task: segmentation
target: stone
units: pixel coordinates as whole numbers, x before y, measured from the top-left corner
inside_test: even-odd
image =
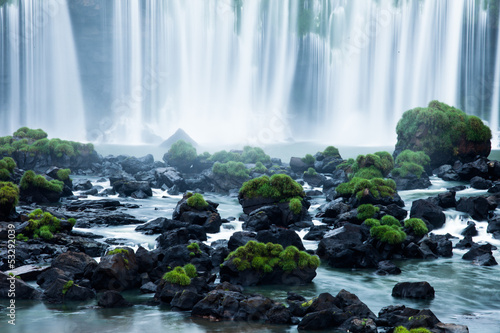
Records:
[[[393,297],[406,298],[429,299],[434,298],[435,292],[434,288],[427,282],[406,282],[398,283],[393,287],[392,294]]]
[[[126,301],[121,294],[117,291],[112,290],[108,290],[101,294],[98,299],[98,306],[105,308],[116,308],[129,307],[134,305],[127,301]]]

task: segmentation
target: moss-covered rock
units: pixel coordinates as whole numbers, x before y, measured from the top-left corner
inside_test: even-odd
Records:
[[[468,115],[462,111],[439,101],[431,101],[427,108],[416,108],[405,112],[399,122],[396,128],[398,139],[396,146],[396,153],[408,149],[415,151],[424,151],[430,158],[432,168],[445,164],[451,164],[458,159],[469,163],[478,155],[487,157],[491,150],[491,130],[477,117]]]
[[[20,182],[21,195],[21,199],[26,202],[31,203],[35,202],[38,203],[53,203],[58,202],[62,195],[64,184],[62,181],[56,180],[48,180],[42,175],[37,175],[33,170],[28,170],[23,175]]]
[[[19,189],[16,185],[11,182],[0,182],[0,220],[8,221],[14,218],[16,213],[15,208],[17,206],[19,199]]]
[[[250,241],[244,246],[242,246],[229,254],[221,268],[221,281],[228,281],[233,284],[239,284],[244,286],[266,284],[289,284],[300,285],[311,282],[316,275],[315,271],[321,262],[317,256],[312,256],[304,251],[299,251],[295,246],[289,246],[285,249],[279,244],[267,243],[267,244]]]
[[[54,216],[48,212],[45,212],[41,209],[34,209],[28,216],[28,225],[23,231],[25,237],[34,238],[42,238],[46,240],[52,239],[55,234],[62,232],[68,232],[72,230],[74,224],[68,221],[63,221]]]

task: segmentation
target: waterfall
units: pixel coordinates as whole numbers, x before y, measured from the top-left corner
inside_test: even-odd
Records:
[[[22,125],[43,128],[60,136],[99,142],[124,143],[158,142],[182,128],[197,141],[207,143],[236,142],[245,144],[260,145],[291,140],[314,140],[334,145],[392,145],[396,138],[395,127],[403,112],[414,107],[425,106],[434,98],[455,106],[488,122],[494,131],[498,131],[499,115],[500,48],[498,44],[498,0],[404,0],[168,0],[88,0],[81,2],[20,0],[16,3],[0,6],[0,105],[2,109],[0,130],[4,136]],[[24,36],[26,31],[34,32],[31,37],[13,42],[11,36]],[[35,21],[38,16],[44,16],[43,25]]]
[[[85,115],[79,75],[78,65],[67,2],[62,0],[42,1],[26,1],[22,0],[17,4],[5,4],[0,10],[0,20],[3,30],[1,42],[2,65],[0,75],[3,79],[0,94],[2,109],[0,129],[3,135],[8,135],[21,126],[45,129],[51,136],[81,140],[85,140]]]

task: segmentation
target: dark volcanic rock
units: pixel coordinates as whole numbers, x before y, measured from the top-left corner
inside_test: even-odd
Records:
[[[470,197],[466,198],[462,198],[458,201],[456,209],[459,211],[468,213],[474,220],[482,221],[487,220],[489,216],[489,212],[490,208],[487,199],[483,197]]]
[[[471,179],[470,182],[471,187],[475,189],[488,189],[493,185],[492,181],[476,176]]]
[[[435,292],[434,288],[427,282],[401,282],[403,283],[398,283],[393,287],[392,294],[393,297],[406,298],[410,298],[429,299],[434,298]]]
[[[0,272],[0,298],[5,299],[12,298],[8,295],[15,289],[15,298],[20,300],[23,299],[38,299],[40,296],[40,292],[22,280],[9,275],[2,272]]]
[[[442,208],[433,203],[431,200],[420,199],[413,202],[410,212],[410,217],[423,219],[436,229],[440,228],[445,224],[446,218],[443,212]]]
[[[133,250],[129,248],[120,248],[127,250],[129,253],[119,253],[102,257],[92,276],[91,282],[93,287],[97,290],[114,290],[119,291],[136,288],[140,286],[140,277],[138,273],[138,267],[135,254]]]
[[[98,303],[98,305],[104,308],[113,308],[128,307],[132,306],[132,304],[125,300],[122,295],[118,292],[113,290],[108,290],[99,296]]]
[[[395,264],[388,260],[383,260],[385,261],[380,261],[378,264],[377,270],[374,274],[381,275],[396,275],[401,274],[401,269],[396,266]]]
[[[272,230],[265,230],[257,232],[256,240],[259,242],[266,243],[270,242],[276,244],[281,244],[285,248],[291,245],[296,247],[300,250],[305,250],[304,246],[300,237],[295,231],[287,229],[275,228],[270,229]]]

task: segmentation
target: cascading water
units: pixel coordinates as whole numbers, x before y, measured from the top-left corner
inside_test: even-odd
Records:
[[[8,36],[24,26],[36,26],[34,19],[26,14],[28,5],[43,13],[44,7],[39,2],[20,0],[18,5],[3,5],[0,13],[2,57],[0,72],[1,97],[4,112],[0,129],[5,135],[22,125],[53,129],[57,137],[65,126],[69,133],[78,134],[87,128],[87,138],[93,141],[121,143],[153,142],[168,137],[180,126],[199,142],[239,142],[259,145],[286,140],[319,140],[336,145],[389,145],[395,142],[395,125],[404,111],[417,106],[426,106],[430,100],[437,99],[479,116],[497,130],[499,113],[498,88],[493,74],[500,61],[497,47],[498,23],[498,7],[494,8],[495,1],[455,0],[440,1],[346,0],[285,0],[281,1],[245,0],[138,0],[69,2],[75,35],[73,41],[66,3],[59,0],[59,20],[47,19],[39,37],[30,39],[27,48],[17,46],[23,56],[13,56]],[[74,53],[75,41],[81,69],[99,68],[93,76],[84,80],[84,99],[90,107],[85,110],[87,125],[83,120],[83,104],[79,97],[67,101],[62,97],[78,95],[80,79]],[[56,66],[48,60],[55,60],[61,44],[66,56]],[[61,127],[63,117],[70,117],[72,121]],[[55,29],[64,36],[56,38]]]
[[[67,2],[62,0],[47,1],[23,0],[17,4],[8,4],[0,8],[0,23],[2,27],[0,50],[2,65],[0,69],[0,106],[2,107],[0,128],[3,135],[10,134],[22,125],[34,128],[42,128],[53,135],[79,140],[85,140],[85,117],[78,65]]]

